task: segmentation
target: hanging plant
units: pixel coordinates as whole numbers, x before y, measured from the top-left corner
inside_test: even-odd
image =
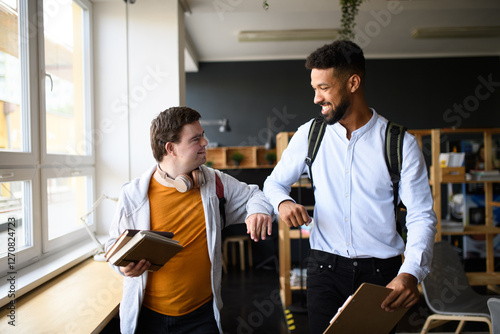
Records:
[[[341,29],[339,33],[339,39],[346,39],[350,40],[354,39],[355,35],[354,30],[356,24],[355,22],[355,18],[358,12],[360,4],[365,0],[339,0],[341,8],[342,13],[341,22]],[[267,0],[263,0],[262,6],[265,10],[269,10],[269,4]]]
[[[340,0],[341,9],[342,13],[341,22],[341,29],[339,33],[339,39],[346,39],[350,40],[354,39],[355,35],[354,29],[356,25],[355,18],[358,12],[359,7],[363,0]]]

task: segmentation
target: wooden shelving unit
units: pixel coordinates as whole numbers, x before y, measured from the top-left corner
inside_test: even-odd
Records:
[[[494,250],[493,239],[496,234],[500,234],[500,228],[493,225],[493,207],[500,207],[500,202],[493,202],[493,184],[500,181],[466,181],[465,176],[453,178],[446,176],[449,171],[440,167],[439,159],[442,134],[482,134],[485,148],[485,170],[493,169],[492,152],[492,135],[500,134],[500,129],[433,129],[431,130],[409,130],[416,138],[421,148],[425,136],[431,136],[431,152],[430,183],[432,187],[432,193],[434,200],[434,209],[438,218],[436,241],[440,241],[444,235],[486,235],[486,272],[471,272],[467,274],[471,285],[486,285],[490,286],[500,284],[500,273],[494,271]],[[441,218],[442,214],[441,201],[441,183],[483,183],[485,187],[485,226],[465,226],[462,232],[449,232],[441,230]],[[298,230],[292,230],[283,222],[279,219],[279,231],[280,293],[283,306],[287,308],[292,302],[291,291],[296,289],[290,286],[291,259],[290,254],[290,240],[299,238]],[[282,132],[277,134],[276,141],[277,160],[280,160],[282,154],[294,132]],[[450,174],[456,177],[456,171]],[[303,235],[304,239],[309,237]]]
[[[292,302],[292,290],[300,290],[301,288],[297,286],[291,286],[290,281],[291,261],[290,250],[291,244],[291,240],[296,240],[300,239],[300,231],[297,229],[290,229],[280,218],[279,221],[279,270],[280,294],[282,303],[284,308],[288,307]],[[277,134],[276,141],[276,149],[278,162],[281,158],[281,154],[288,145],[289,140],[293,136],[294,132],[282,132]],[[291,186],[293,187],[310,187],[311,185],[309,180],[303,180],[303,179]],[[308,239],[310,234],[302,233],[302,239]],[[305,206],[308,211],[312,211],[314,206]]]
[[[436,129],[430,130],[431,139],[432,161],[430,182],[432,186],[432,192],[434,200],[434,210],[438,218],[436,241],[440,241],[444,235],[485,235],[486,263],[486,268],[485,272],[468,272],[467,275],[471,285],[496,285],[500,284],[500,272],[495,272],[494,263],[495,258],[494,251],[494,238],[496,234],[500,234],[500,228],[494,226],[493,215],[493,207],[500,206],[498,202],[493,202],[493,183],[500,183],[500,180],[495,180],[467,181],[464,174],[461,180],[450,180],[446,178],[446,171],[440,166],[439,159],[442,136],[456,134],[464,135],[473,134],[482,134],[483,138],[485,165],[485,170],[489,170],[493,169],[492,136],[496,134],[500,134],[500,129],[478,128],[480,129]],[[442,196],[440,185],[444,183],[480,183],[484,184],[485,201],[485,225],[465,226],[463,231],[459,232],[449,231],[443,231],[441,227],[442,208],[441,203]]]
[[[276,152],[276,149],[266,149],[265,147],[255,146],[230,146],[226,147],[207,148],[207,152],[206,156],[207,162],[213,162],[213,168],[220,169],[231,169],[262,168],[273,168],[276,163],[270,164],[265,157],[268,152]],[[231,159],[231,155],[236,152],[239,152],[243,154],[244,158],[238,167]]]

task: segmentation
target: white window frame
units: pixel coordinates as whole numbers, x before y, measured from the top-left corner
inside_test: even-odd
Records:
[[[7,182],[26,181],[30,182],[31,186],[25,194],[25,205],[24,210],[25,224],[31,223],[31,239],[32,245],[20,250],[16,250],[15,255],[13,258],[15,262],[15,268],[19,268],[24,265],[36,262],[41,253],[41,222],[39,213],[40,211],[40,191],[39,187],[40,183],[39,172],[33,169],[0,169],[0,182]],[[8,256],[0,258],[0,277],[5,275],[8,270]],[[2,250],[3,252],[7,250]]]
[[[82,166],[95,164],[95,148],[93,144],[93,131],[94,127],[93,106],[93,101],[91,92],[92,68],[91,56],[92,52],[91,48],[92,44],[91,37],[92,35],[90,13],[91,3],[86,0],[72,0],[84,9],[84,15],[83,22],[88,26],[84,30],[83,41],[84,45],[83,65],[88,71],[84,71],[85,102],[84,107],[85,111],[86,135],[85,141],[90,140],[91,142],[87,149],[87,155],[74,155],[48,154],[46,144],[46,121],[45,98],[46,94],[45,89],[45,82],[46,78],[45,63],[44,37],[43,30],[43,17],[40,17],[40,30],[38,34],[39,38],[39,66],[41,75],[39,88],[40,94],[40,126],[41,138],[40,143],[41,161],[42,167],[69,168],[79,168]],[[39,12],[43,12],[43,1],[38,1]]]
[[[37,52],[38,42],[35,34],[29,29],[37,26],[36,17],[36,7],[32,2],[19,0],[20,40],[23,38],[23,43],[20,43],[22,86],[22,117],[27,120],[22,123],[23,147],[23,152],[0,152],[0,166],[9,166],[30,165],[34,166],[37,163],[39,155],[39,147],[35,144],[35,140],[39,138],[38,124],[39,120],[39,113],[34,111],[39,109],[38,79],[36,80],[39,72]],[[21,36],[28,36],[27,40]]]
[[[48,239],[48,227],[49,229],[48,215],[47,180],[51,178],[60,178],[85,176],[90,177],[90,182],[87,182],[86,208],[91,208],[95,197],[95,173],[94,168],[81,168],[79,169],[66,169],[62,170],[48,169],[41,169],[41,189],[42,219],[43,250],[44,253],[59,250],[71,243],[74,243],[86,238],[90,240],[88,233],[82,223],[81,227],[77,230],[51,240]],[[88,217],[87,224],[93,232],[97,229],[92,217]],[[81,218],[79,217],[68,217],[68,219],[77,218]],[[82,216],[87,212],[84,212],[80,215]]]
[[[43,9],[43,0],[19,0],[20,35],[21,47],[20,52],[22,71],[23,148],[24,152],[0,151],[0,182],[9,182],[27,180],[31,182],[31,197],[26,199],[26,205],[31,204],[31,212],[33,239],[33,245],[16,253],[16,269],[20,269],[49,256],[78,242],[92,242],[83,225],[81,229],[52,240],[48,240],[47,201],[46,185],[48,178],[59,176],[83,175],[91,177],[91,186],[88,193],[87,203],[90,208],[95,198],[95,175],[94,110],[92,88],[93,71],[92,54],[92,3],[87,0],[72,0],[84,9],[83,21],[85,25],[83,38],[84,48],[84,71],[86,140],[90,141],[86,155],[64,155],[46,154],[45,91],[44,42]],[[8,257],[1,257],[0,262],[0,277],[4,275]],[[93,231],[97,229],[90,216],[87,222]]]

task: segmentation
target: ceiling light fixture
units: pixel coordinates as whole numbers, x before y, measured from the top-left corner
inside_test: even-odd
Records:
[[[200,123],[202,126],[205,125],[209,126],[212,125],[218,125],[219,127],[219,132],[230,132],[231,130],[230,126],[229,125],[229,120],[225,118],[224,119],[210,120],[204,120],[200,119]]]
[[[416,39],[449,38],[479,38],[496,37],[500,37],[500,26],[463,26],[461,27],[431,27],[417,28],[412,31],[412,37]]]
[[[238,42],[271,42],[282,41],[327,40],[335,40],[339,33],[339,29],[302,29],[300,30],[273,30],[251,31],[240,31],[238,35]]]

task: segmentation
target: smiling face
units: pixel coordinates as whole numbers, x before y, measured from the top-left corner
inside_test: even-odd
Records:
[[[327,123],[331,125],[341,120],[346,115],[351,104],[347,89],[347,80],[341,80],[336,74],[335,76],[334,68],[322,69],[313,68],[311,71],[311,85],[315,93],[314,102],[322,107],[321,112]]]
[[[195,169],[206,162],[206,146],[209,144],[204,135],[204,131],[199,121],[195,121],[195,122],[184,125],[181,131],[179,141],[175,143],[169,143],[166,145],[172,145],[170,149],[173,151],[173,156],[175,156],[175,162],[179,170],[190,171]]]

